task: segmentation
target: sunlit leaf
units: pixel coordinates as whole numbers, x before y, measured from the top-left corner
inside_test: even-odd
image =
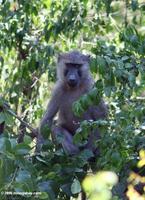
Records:
[[[74,179],[72,184],[71,187],[71,192],[74,194],[76,194],[80,192],[81,191],[81,187],[80,182],[76,179]]]

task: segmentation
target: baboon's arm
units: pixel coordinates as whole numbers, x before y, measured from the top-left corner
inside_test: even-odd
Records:
[[[61,90],[60,92],[58,87],[56,87],[53,92],[52,95],[52,96],[48,104],[47,109],[41,121],[40,126],[40,133],[41,131],[42,130],[44,126],[46,126],[50,128],[51,128],[53,122],[53,118],[54,118],[59,109],[60,102],[61,96]]]
[[[98,103],[100,104],[96,106],[92,106],[91,109],[91,115],[93,120],[97,120],[106,118],[108,113],[108,108],[106,104],[105,104],[103,100],[100,101],[102,102]],[[94,131],[89,135],[88,142],[85,147],[88,149],[92,150],[92,152],[93,152],[95,156],[99,155],[99,150],[96,145],[96,141],[100,138],[100,133],[98,129],[94,129],[96,130],[92,130]]]
[[[108,113],[108,107],[104,102],[102,99],[98,106],[96,106],[92,108],[92,112],[93,120],[103,119],[107,117]]]

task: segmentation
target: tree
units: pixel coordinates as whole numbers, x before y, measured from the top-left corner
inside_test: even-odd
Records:
[[[82,0],[67,1],[69,0],[53,1],[46,0],[34,1],[28,1],[16,0],[18,1],[2,0],[0,6],[0,73],[1,77],[0,82],[1,85],[0,90],[1,95],[0,102],[0,191],[25,192],[30,192],[30,198],[27,194],[26,199],[32,199],[32,192],[38,191],[43,193],[38,194],[40,199],[67,199],[71,196],[77,197],[81,190],[81,182],[90,167],[94,170],[114,170],[120,177],[120,181],[114,190],[114,194],[122,198],[124,190],[123,186],[129,171],[135,165],[138,158],[138,152],[145,147],[145,141],[144,136],[145,130],[144,126],[145,116],[145,40],[144,32],[145,20],[145,6],[144,1],[140,0],[112,1],[99,0],[95,1]],[[79,115],[87,107],[90,102],[95,104],[102,95],[109,104],[109,117],[107,121],[83,122],[81,126],[83,135],[90,128],[94,128],[99,126],[102,132],[102,139],[98,143],[100,150],[100,155],[94,164],[87,162],[92,153],[86,150],[71,158],[63,152],[63,149],[54,150],[55,148],[50,138],[46,141],[40,154],[34,154],[36,143],[35,136],[39,121],[44,111],[47,100],[56,77],[55,72],[55,66],[57,54],[62,51],[67,51],[75,48],[91,55],[91,69],[96,81],[94,90],[88,95],[81,98],[74,106],[74,112]],[[76,142],[82,142],[83,138],[78,137],[82,134],[78,132],[75,138]],[[6,199],[6,193],[1,197]]]

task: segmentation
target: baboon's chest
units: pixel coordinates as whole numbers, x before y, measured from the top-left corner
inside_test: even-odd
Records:
[[[73,110],[72,112],[73,103],[79,99],[81,95],[82,94],[76,94],[78,93],[73,94],[73,93],[71,94],[66,94],[63,98],[61,102],[62,102],[59,109],[59,123],[68,129],[73,132],[78,128],[80,119],[74,115]]]
[[[72,109],[73,105],[73,103],[79,99],[81,95],[79,94],[80,95],[75,94],[67,95],[67,94],[63,97],[62,102],[63,103],[61,103],[59,111],[61,115],[67,119],[71,118],[69,119],[75,118],[75,114],[74,116]]]

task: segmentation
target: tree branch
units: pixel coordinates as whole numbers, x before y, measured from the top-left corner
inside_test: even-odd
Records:
[[[35,129],[28,123],[25,121],[20,118],[22,117],[20,117],[15,113],[13,113],[15,112],[11,110],[7,104],[4,104],[3,106],[7,111],[9,114],[13,116],[17,119],[27,128],[31,131],[31,135],[30,135],[32,138],[37,137],[38,133],[38,129],[37,128]]]

